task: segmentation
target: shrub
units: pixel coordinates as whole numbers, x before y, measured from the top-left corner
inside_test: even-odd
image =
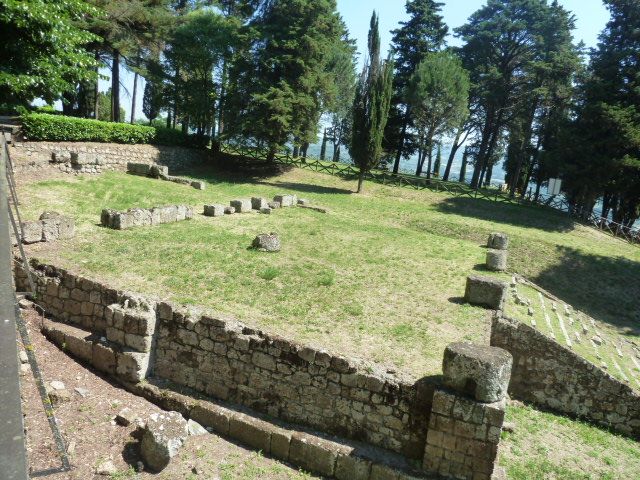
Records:
[[[120,123],[113,123],[72,117],[35,113],[30,113],[21,116],[25,137],[31,140],[64,141],[71,141],[108,142],[129,144],[144,143],[151,143],[155,135],[155,130],[150,127]]]
[[[164,127],[153,127],[135,124],[106,122],[97,120],[39,113],[22,113],[21,120],[25,137],[30,140],[41,141],[100,142],[105,143],[140,144],[156,144],[174,146],[190,146],[203,147],[208,144],[208,137],[199,139],[191,135],[185,135],[181,131]]]

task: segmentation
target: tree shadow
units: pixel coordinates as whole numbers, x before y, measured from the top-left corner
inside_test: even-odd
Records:
[[[172,170],[171,174],[185,175],[194,178],[206,181],[213,184],[225,182],[230,183],[241,183],[252,182],[280,175],[290,171],[293,167],[287,165],[283,165],[240,157],[231,157],[227,158],[222,158],[213,162],[190,167]]]
[[[256,183],[263,185],[272,186],[289,190],[291,190],[303,193],[332,194],[341,194],[350,195],[354,193],[352,190],[330,187],[320,186],[322,185],[307,184],[295,182],[284,182],[280,181],[272,182],[260,181]]]
[[[459,197],[451,197],[443,200],[437,206],[437,210],[443,213],[475,218],[494,223],[506,224],[521,227],[534,228],[552,232],[568,232],[574,229],[574,222],[568,215],[550,208],[536,206],[516,205],[490,201],[491,200]]]
[[[594,318],[608,323],[620,329],[623,334],[632,335],[640,335],[640,262],[636,262],[623,257],[615,257],[587,254],[571,247],[555,246],[561,261],[548,267],[531,280],[554,295]]]

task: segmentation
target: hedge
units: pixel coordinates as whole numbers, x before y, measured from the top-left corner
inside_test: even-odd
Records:
[[[117,123],[57,115],[38,113],[28,113],[21,115],[22,129],[27,140],[40,141],[98,142],[105,143],[138,144],[157,144],[175,146],[203,146],[203,140],[196,141],[192,136],[186,135],[176,129],[160,128],[124,123]]]

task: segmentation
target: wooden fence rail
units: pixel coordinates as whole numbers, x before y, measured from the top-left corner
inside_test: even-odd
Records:
[[[426,189],[437,192],[447,193],[455,197],[466,197],[516,205],[536,206],[552,208],[572,216],[578,222],[622,239],[632,244],[640,245],[640,228],[631,228],[614,222],[592,213],[586,218],[576,213],[572,205],[562,197],[541,194],[536,197],[530,192],[523,197],[512,196],[495,188],[485,188],[473,189],[468,184],[406,174],[397,174],[382,170],[373,170],[365,175],[365,179],[386,185],[421,190]],[[352,165],[342,163],[322,161],[314,158],[293,157],[288,151],[283,153],[276,154],[275,159],[276,163],[347,178],[357,177],[359,170]],[[261,161],[266,161],[267,153],[257,148],[239,145],[225,144],[220,147],[222,152]]]

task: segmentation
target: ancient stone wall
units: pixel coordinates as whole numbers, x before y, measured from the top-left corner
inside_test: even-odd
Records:
[[[513,366],[509,391],[512,397],[563,413],[587,419],[629,435],[640,437],[640,395],[631,388],[575,353],[530,326],[504,316],[499,311],[492,321],[491,345],[503,348],[513,355]]]
[[[247,406],[270,416],[372,444],[417,460],[423,457],[432,399],[435,385],[429,381],[403,377],[357,360],[344,357],[252,329],[232,319],[215,315],[191,313],[183,308],[126,293],[59,268],[31,261],[38,291],[36,302],[55,318],[69,322],[94,334],[93,349],[74,345],[70,351],[105,372],[115,374],[127,381],[140,381],[149,373],[195,389],[216,398]],[[26,274],[17,266],[16,283],[19,290],[27,290]]]
[[[173,170],[179,170],[206,162],[209,154],[207,150],[195,149],[182,147],[147,145],[133,145],[89,142],[14,142],[10,147],[10,154],[17,173],[32,170],[38,170],[53,167],[67,173],[99,173],[110,170],[126,171],[128,162],[133,162],[164,165]]]
[[[215,316],[191,314],[183,310],[174,310],[170,305],[163,303],[158,306],[157,344],[154,369],[155,374],[221,399],[245,405],[274,417],[310,426],[328,432],[364,441],[415,458],[421,458],[425,442],[429,410],[433,389],[423,388],[412,379],[404,379],[370,365],[311,347],[299,345],[282,338],[254,330],[232,319]]]

